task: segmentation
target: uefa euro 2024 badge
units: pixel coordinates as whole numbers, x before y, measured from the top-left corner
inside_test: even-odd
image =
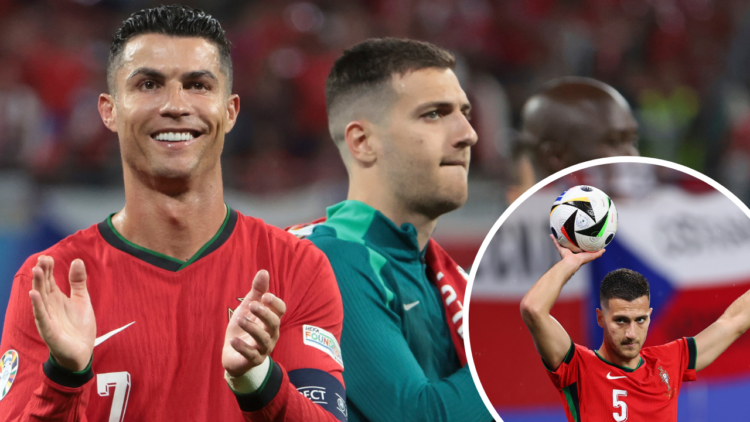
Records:
[[[17,352],[14,350],[9,350],[4,353],[0,359],[0,400],[2,400],[8,393],[16,377],[18,370],[19,357]]]

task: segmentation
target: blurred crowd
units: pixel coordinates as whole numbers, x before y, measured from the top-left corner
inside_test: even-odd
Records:
[[[526,99],[548,80],[565,75],[590,76],[612,85],[628,100],[639,123],[640,154],[682,163],[718,179],[747,202],[750,193],[750,3],[738,0],[505,0],[335,0],[308,2],[293,1],[195,0],[184,3],[203,9],[221,20],[233,43],[234,91],[241,96],[241,110],[236,127],[227,137],[223,165],[227,187],[258,194],[280,193],[317,182],[346,180],[345,170],[327,131],[324,86],[329,68],[343,50],[368,37],[393,36],[426,40],[453,51],[458,59],[457,73],[474,106],[473,122],[481,140],[474,149],[471,178],[496,179],[501,185],[512,179],[512,152],[521,109]],[[42,184],[120,185],[121,175],[117,138],[102,125],[96,108],[98,93],[106,92],[105,67],[111,36],[128,14],[163,1],[139,0],[0,0],[0,170],[21,169]]]

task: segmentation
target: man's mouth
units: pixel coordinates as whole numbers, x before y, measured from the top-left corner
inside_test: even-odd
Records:
[[[453,160],[445,160],[440,163],[441,166],[460,166],[466,168],[468,163],[464,160],[460,159],[455,159]]]
[[[173,142],[179,142],[191,140],[201,135],[197,131],[187,130],[182,131],[166,131],[152,134],[152,138],[158,141]]]

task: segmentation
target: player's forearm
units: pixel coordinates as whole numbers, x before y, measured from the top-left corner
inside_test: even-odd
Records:
[[[735,336],[733,340],[745,333],[750,327],[750,290],[734,301],[720,318],[719,320],[727,322],[733,331],[731,334]]]
[[[556,264],[539,279],[526,294],[521,302],[521,313],[524,321],[530,328],[538,323],[541,318],[549,317],[551,309],[558,298],[563,287],[576,271],[578,267],[562,259]]]

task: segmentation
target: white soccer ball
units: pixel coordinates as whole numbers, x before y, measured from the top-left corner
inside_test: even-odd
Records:
[[[563,192],[553,203],[550,215],[550,225],[552,234],[561,245],[577,253],[583,251],[594,252],[602,249],[611,242],[615,235],[619,223],[615,206],[611,199],[603,191],[590,186],[582,185],[573,187]]]

